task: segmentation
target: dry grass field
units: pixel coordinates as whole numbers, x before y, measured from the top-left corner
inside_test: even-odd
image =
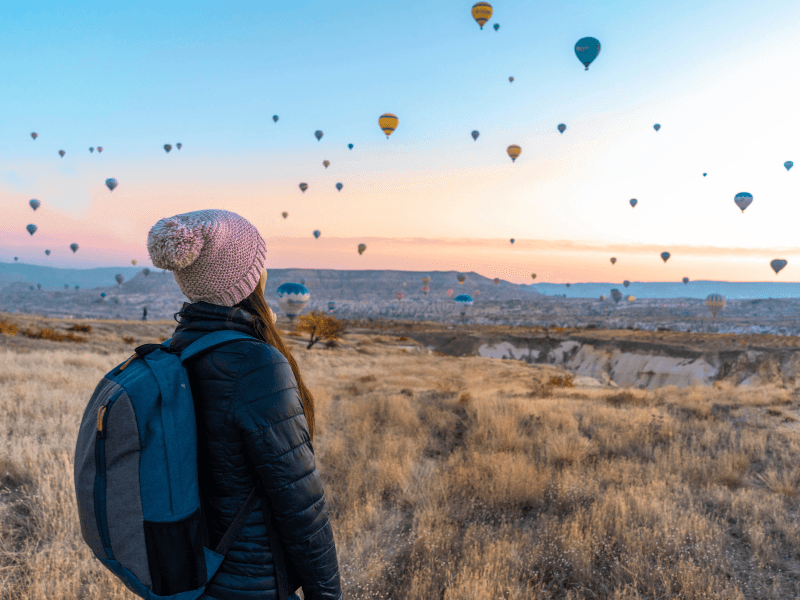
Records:
[[[287,337],[316,400],[318,432],[314,447],[330,505],[346,599],[350,600],[715,599],[800,598],[800,400],[793,389],[709,387],[650,391],[570,387],[569,374],[556,368],[494,359],[432,355],[413,341],[387,332],[359,330],[346,334],[340,347],[306,350],[299,338]],[[166,339],[175,322],[78,321],[0,315],[7,328],[0,336],[0,600],[103,600],[136,598],[95,559],[81,538],[74,497],[72,466],[78,424],[95,384],[108,370],[131,355],[134,345]],[[84,341],[58,341],[34,336],[43,329],[85,337]],[[92,325],[89,332],[69,329],[82,324]]]

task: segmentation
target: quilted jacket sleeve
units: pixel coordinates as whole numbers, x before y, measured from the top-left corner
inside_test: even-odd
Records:
[[[296,380],[288,362],[278,350],[267,344],[253,344],[238,370],[234,408],[234,422],[243,433],[247,449],[270,501],[270,507],[275,517],[276,530],[283,543],[287,561],[291,560],[301,578],[306,600],[339,600],[342,596],[336,550],[321,479],[315,464],[315,458]]]

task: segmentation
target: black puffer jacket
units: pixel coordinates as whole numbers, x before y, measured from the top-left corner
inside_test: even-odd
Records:
[[[286,359],[277,349],[259,340],[244,340],[227,344],[187,363],[197,417],[199,485],[212,549],[217,545],[252,489],[260,483],[259,493],[266,493],[274,515],[273,523],[282,543],[286,560],[296,571],[297,578],[293,583],[302,586],[306,600],[339,600],[342,596],[336,551],[321,479],[317,469],[296,380]],[[262,503],[260,499],[206,590],[205,598],[219,600],[277,600],[277,582]],[[219,329],[233,329],[256,337],[252,315],[244,310],[198,302],[184,305],[170,346],[180,351],[202,336]]]

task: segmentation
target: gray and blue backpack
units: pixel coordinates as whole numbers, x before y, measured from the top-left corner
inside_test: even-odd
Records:
[[[184,364],[191,358],[237,340],[256,338],[231,330],[221,330],[204,335],[179,354],[169,347],[170,341],[137,347],[133,356],[107,373],[96,387],[82,418],[75,453],[74,479],[82,536],[97,558],[122,581],[130,591],[147,600],[195,600],[202,595],[257,502],[256,488],[252,491],[216,548],[208,548],[208,534],[201,507],[198,478],[196,420],[189,379]],[[287,574],[280,544],[270,519],[266,518],[277,573],[279,598],[285,600],[288,594]]]

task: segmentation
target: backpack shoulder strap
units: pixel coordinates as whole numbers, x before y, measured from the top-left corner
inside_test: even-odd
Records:
[[[232,330],[219,330],[208,334],[197,340],[191,344],[180,353],[180,359],[182,364],[198,354],[206,352],[231,342],[245,339],[261,341],[250,335]]]

